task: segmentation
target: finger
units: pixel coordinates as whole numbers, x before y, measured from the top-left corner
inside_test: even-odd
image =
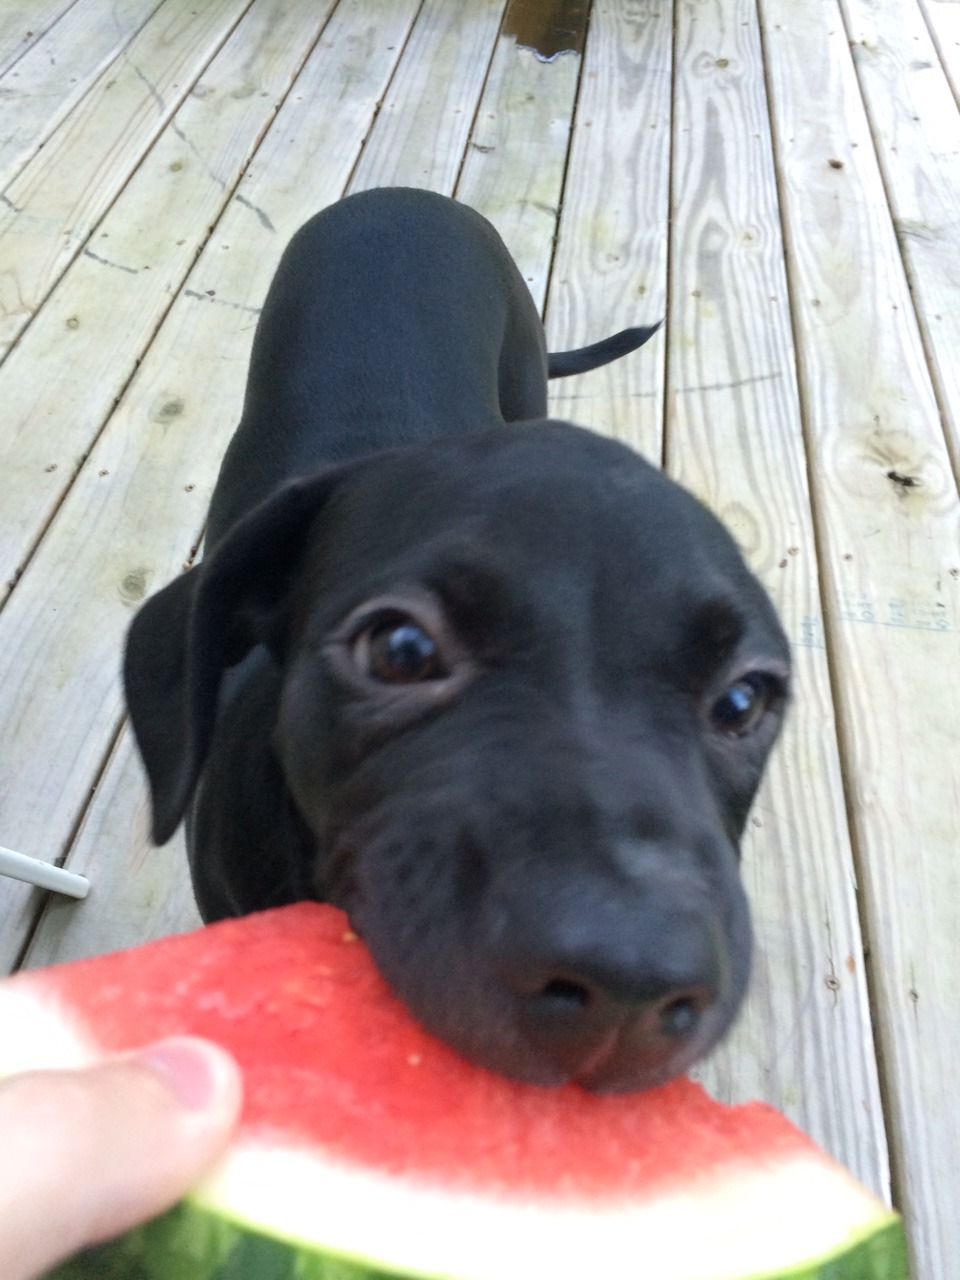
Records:
[[[6,1280],[28,1280],[81,1248],[119,1234],[170,1206],[202,1176],[226,1145],[239,1113],[241,1090],[239,1071],[230,1056],[206,1041],[184,1038],[161,1042],[139,1054],[80,1070],[32,1072],[0,1082],[0,1274]]]

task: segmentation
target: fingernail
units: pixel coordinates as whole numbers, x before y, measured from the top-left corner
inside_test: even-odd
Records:
[[[224,1074],[220,1060],[222,1055],[214,1046],[198,1039],[183,1037],[168,1040],[149,1046],[135,1055],[136,1059],[153,1070],[162,1077],[183,1106],[191,1110],[203,1110],[210,1106],[220,1092]]]

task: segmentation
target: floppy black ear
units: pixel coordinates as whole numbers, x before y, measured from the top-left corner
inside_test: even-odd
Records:
[[[257,643],[269,640],[295,575],[310,522],[353,463],[329,468],[284,486],[234,526],[203,561],[149,599],[137,613],[128,632],[123,669],[126,700],[151,789],[153,840],[160,845],[171,837],[185,813],[202,768],[214,729],[220,685],[224,670],[240,661]]]

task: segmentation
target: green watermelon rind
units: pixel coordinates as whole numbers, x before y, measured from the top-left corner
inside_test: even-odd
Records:
[[[382,1263],[276,1238],[187,1199],[160,1217],[118,1239],[85,1251],[51,1272],[46,1280],[414,1280],[458,1280],[454,1277],[391,1269]],[[729,1280],[909,1280],[905,1235],[899,1218],[891,1214],[876,1226],[855,1237],[834,1253],[782,1270],[733,1278]],[[530,1280],[541,1280],[539,1271],[531,1270]]]

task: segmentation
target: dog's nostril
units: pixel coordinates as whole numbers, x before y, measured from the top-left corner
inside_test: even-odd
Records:
[[[563,979],[552,979],[539,993],[541,998],[545,998],[557,1005],[580,1009],[585,1008],[589,1005],[591,998],[590,991],[583,985],[574,981]]]
[[[664,1035],[677,1039],[689,1036],[695,1029],[700,1020],[702,1010],[695,999],[689,996],[683,996],[671,1000],[659,1010],[659,1024]]]

